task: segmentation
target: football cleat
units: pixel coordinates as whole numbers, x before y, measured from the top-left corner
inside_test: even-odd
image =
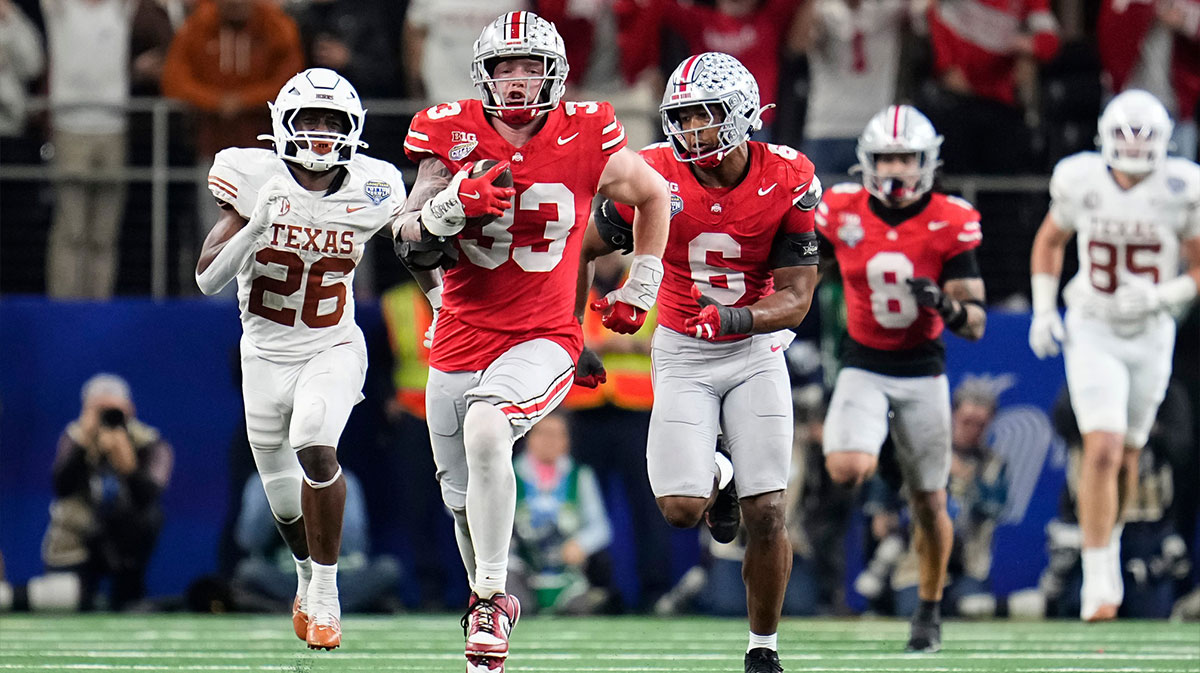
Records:
[[[776,651],[766,648],[754,648],[747,652],[744,658],[744,669],[745,673],[782,673],[784,670],[779,660],[778,654]]]
[[[508,655],[510,633],[520,617],[520,603],[516,597],[506,594],[497,594],[490,598],[481,598],[472,591],[467,613],[463,617],[461,622],[466,638],[465,654],[468,660],[468,671],[490,672],[503,671],[503,661]]]
[[[729,483],[724,488],[719,490],[714,503],[705,514],[705,522],[709,529],[713,539],[720,543],[726,544],[731,542],[736,538],[740,525],[740,508],[734,480],[730,479]],[[717,450],[728,458],[729,454],[723,443],[718,443]]]
[[[308,631],[309,621],[309,617],[302,604],[301,597],[296,595],[292,608],[292,622],[295,634],[301,640],[306,640]]]
[[[340,646],[342,632],[339,619],[331,614],[326,617],[317,616],[309,621],[306,639],[308,649],[318,649],[331,650]]]
[[[906,648],[906,652],[921,653],[935,653],[941,651],[941,623],[935,621],[927,622],[914,619],[910,626],[910,636]]]

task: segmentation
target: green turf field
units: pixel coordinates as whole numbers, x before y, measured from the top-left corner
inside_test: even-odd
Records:
[[[292,634],[288,616],[246,617],[158,615],[138,616],[0,616],[0,671],[278,671],[298,673],[344,672],[463,672],[462,635],[456,615],[347,618],[343,648],[330,653],[309,652]],[[902,672],[1019,671],[1065,673],[1109,672],[1200,671],[1200,625],[1140,621],[1087,626],[1076,622],[962,622],[945,626],[945,649],[938,655],[899,654],[908,630],[905,622],[878,620],[787,620],[780,628],[781,659],[787,671],[871,671]],[[746,636],[745,621],[702,618],[657,619],[655,618],[526,619],[515,630],[508,672],[616,672],[741,673]]]

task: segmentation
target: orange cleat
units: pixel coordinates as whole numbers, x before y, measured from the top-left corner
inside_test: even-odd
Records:
[[[331,650],[340,646],[342,633],[339,619],[331,615],[326,619],[316,619],[310,620],[308,627],[306,641],[309,649],[316,649]]]
[[[300,596],[296,596],[292,608],[292,622],[295,634],[302,641],[307,640],[307,636],[309,624],[309,617],[307,613],[302,610]]]

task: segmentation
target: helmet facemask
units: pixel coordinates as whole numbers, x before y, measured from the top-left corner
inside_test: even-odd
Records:
[[[671,140],[675,155],[681,162],[694,163],[703,168],[716,168],[731,150],[742,144],[747,139],[739,131],[736,120],[730,120],[730,109],[724,101],[693,103],[663,108],[661,113],[664,132]],[[682,111],[689,108],[698,108],[701,118],[707,117],[707,123],[685,130],[681,115]],[[707,131],[716,129],[716,145],[699,148]]]
[[[555,107],[558,101],[552,97],[552,92],[565,80],[565,76],[560,77],[554,72],[557,67],[556,59],[548,56],[530,55],[491,59],[483,63],[484,74],[477,79],[484,94],[484,109],[513,125],[520,125],[528,123]],[[511,76],[495,76],[495,71],[502,63],[517,59],[541,62],[541,75],[524,74]],[[522,99],[510,101],[505,95],[506,83],[521,81],[528,83]]]
[[[937,164],[928,151],[914,152],[897,151],[869,152],[860,150],[858,154],[864,185],[869,193],[890,207],[896,207],[915,201],[931,190]],[[915,157],[911,167],[903,169],[889,168],[881,171],[879,167],[880,158],[893,156]]]
[[[319,108],[301,108],[281,113],[280,118],[286,140],[284,144],[282,155],[284,159],[313,171],[322,172],[339,165],[343,165],[349,163],[358,144],[351,140],[352,135],[361,134],[361,121],[342,110]],[[342,131],[330,130],[301,130],[297,128],[296,121],[309,110],[329,111],[342,117]]]

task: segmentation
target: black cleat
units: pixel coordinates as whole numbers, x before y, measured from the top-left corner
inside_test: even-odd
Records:
[[[914,620],[910,626],[910,637],[906,647],[906,652],[921,653],[935,653],[941,651],[941,622],[927,622]]]
[[[734,480],[731,479],[724,489],[719,490],[714,503],[705,514],[705,521],[714,540],[719,543],[726,544],[731,542],[736,538],[740,525],[740,508]],[[718,443],[717,450],[728,458],[730,455],[722,443]]]
[[[745,673],[782,673],[784,670],[780,663],[778,655],[776,651],[765,648],[755,648],[747,652],[744,659]]]

